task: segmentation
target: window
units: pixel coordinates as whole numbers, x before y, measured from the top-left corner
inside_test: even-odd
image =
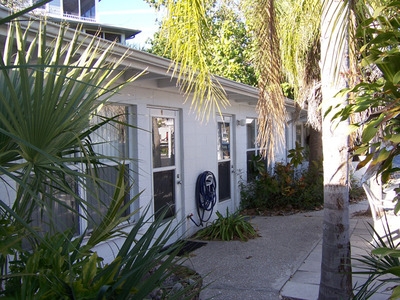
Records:
[[[109,122],[98,129],[90,136],[93,144],[93,148],[95,152],[106,156],[115,157],[122,159],[127,157],[127,149],[128,145],[127,140],[127,126],[125,125],[128,121],[127,116],[127,107],[122,105],[104,105],[98,114],[91,119],[90,124],[93,125],[97,124],[109,118],[115,118],[115,122]]]
[[[303,146],[303,128],[302,124],[297,124],[296,127],[296,141],[299,145]]]
[[[80,185],[71,178],[65,179],[68,186],[78,194],[85,197],[87,203],[87,207],[79,207],[75,198],[71,195],[64,192],[52,183],[50,183],[46,186],[46,190],[52,197],[56,197],[59,201],[50,200],[50,196],[44,198],[45,205],[52,205],[54,216],[52,224],[49,219],[39,208],[35,210],[32,220],[33,226],[40,227],[42,232],[64,231],[69,228],[73,228],[76,233],[81,233],[87,229],[93,229],[95,224],[99,224],[111,201],[115,190],[115,186],[119,172],[116,166],[118,161],[121,161],[128,156],[128,133],[127,126],[123,124],[128,122],[128,107],[121,105],[104,105],[96,117],[95,115],[90,121],[91,126],[97,124],[105,120],[105,118],[116,118],[116,122],[107,123],[91,134],[92,147],[94,152],[115,159],[111,160],[106,158],[100,159],[102,164],[90,171],[96,170],[96,182],[87,179],[85,186]],[[129,182],[130,168],[129,164],[125,164],[124,175],[126,190],[124,201],[126,203],[130,201],[129,188]],[[73,210],[87,215],[87,220],[78,216]],[[128,208],[124,213],[125,216],[131,212]]]
[[[154,117],[152,119],[152,133],[153,141],[152,145],[153,157],[153,168],[167,167],[175,165],[175,122],[174,118]]]
[[[94,19],[96,18],[95,9],[95,0],[81,0],[80,3],[80,16],[86,18]]]
[[[247,118],[246,120],[247,140],[247,149],[254,149],[257,147],[257,143],[256,141],[258,132],[257,125],[257,119],[253,119]]]
[[[95,225],[99,225],[108,208],[110,205],[115,189],[115,184],[120,171],[116,167],[112,165],[110,166],[103,166],[98,168],[96,177],[99,181],[96,183],[92,181],[88,181],[86,185],[86,199],[88,203],[87,209],[89,216],[87,222],[87,229],[93,229]],[[124,174],[125,186],[126,188],[125,193],[124,204],[128,203],[130,199],[129,192],[129,165],[125,165]],[[130,212],[129,208],[128,210],[124,211],[123,216],[127,216]]]
[[[121,105],[104,105],[97,115],[92,118],[90,122],[93,125],[100,123],[106,119],[113,118],[116,122],[112,121],[102,126],[91,135],[92,145],[94,152],[114,159],[114,161],[106,158],[101,159],[102,165],[97,167],[95,170],[97,172],[96,176],[98,180],[97,182],[89,181],[86,184],[86,199],[88,203],[87,212],[89,215],[87,228],[92,229],[95,224],[99,224],[111,201],[115,190],[115,185],[119,172],[116,161],[121,161],[128,156],[128,132],[126,124],[128,121],[128,107]],[[125,171],[124,175],[126,190],[124,202],[129,202],[130,198],[128,187],[129,187],[129,164],[125,164]],[[123,215],[128,215],[130,211],[126,210]]]
[[[86,33],[92,35],[108,40],[114,42],[120,43],[122,40],[122,35],[117,33],[104,32],[102,31],[86,30]]]
[[[79,16],[79,0],[63,0],[63,11],[64,15],[71,17],[74,16]]]
[[[257,142],[258,130],[258,123],[257,119],[253,118],[247,118],[246,121],[247,143],[246,162],[247,160],[247,181],[254,179],[258,174],[256,166],[260,164],[260,163],[264,164],[266,169],[267,161],[260,158],[260,150],[259,146]]]
[[[48,5],[48,9],[49,13],[54,14],[61,16],[62,15],[61,8],[61,0],[54,0],[47,4]]]
[[[63,15],[66,17],[77,19],[84,19],[88,20],[95,21],[96,17],[96,11],[95,0],[63,0],[62,6],[63,10]]]
[[[112,33],[106,32],[104,32],[104,38],[107,40],[114,42],[114,41],[118,43],[121,42],[121,34]]]
[[[308,148],[308,138],[309,132],[308,128],[305,123],[297,123],[295,127],[295,142],[291,149],[297,148],[296,147],[296,143],[300,146],[304,148],[303,153],[305,159],[307,160],[308,158],[309,149]]]

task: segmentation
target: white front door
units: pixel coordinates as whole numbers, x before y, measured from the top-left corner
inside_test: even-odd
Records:
[[[152,136],[152,170],[153,192],[153,205],[155,216],[158,217],[166,211],[163,219],[177,219],[178,223],[182,219],[181,188],[181,172],[179,147],[180,143],[179,124],[179,111],[168,109],[150,108]]]
[[[234,196],[233,175],[233,163],[232,134],[232,116],[226,116],[220,117],[219,115],[217,123],[217,148],[218,170],[217,181],[218,197],[219,205],[220,209],[225,206],[229,208],[229,212],[233,214],[234,205],[232,200]],[[225,209],[222,211],[225,212]]]

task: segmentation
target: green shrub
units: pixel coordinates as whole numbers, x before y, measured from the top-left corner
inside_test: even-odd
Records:
[[[241,215],[237,212],[233,214],[229,214],[228,208],[226,217],[223,217],[221,213],[217,210],[216,214],[218,218],[213,221],[211,225],[201,230],[196,234],[196,238],[200,239],[211,240],[221,240],[225,241],[236,240],[246,241],[253,238],[257,237],[257,233],[251,224],[247,221],[245,216]]]
[[[277,163],[271,172],[267,172],[260,174],[247,184],[241,183],[241,209],[279,209],[289,207],[296,209],[311,209],[323,205],[323,177],[321,171],[316,173],[315,168],[310,172],[306,170],[301,171],[296,168],[290,163],[287,164]],[[321,170],[321,166],[316,169]]]
[[[29,251],[23,250],[21,239],[10,240],[6,249],[2,248],[2,253],[13,254],[9,258],[9,273],[3,274],[2,279],[4,287],[0,294],[10,299],[23,299],[31,297],[35,299],[68,299],[73,294],[75,299],[143,299],[161,286],[166,279],[174,273],[175,268],[179,266],[180,262],[176,257],[180,244],[175,244],[165,250],[165,245],[177,231],[177,227],[172,227],[171,222],[165,223],[163,214],[153,222],[153,216],[149,216],[146,210],[130,228],[129,233],[123,234],[121,224],[123,220],[120,216],[124,211],[123,204],[124,198],[117,193],[101,223],[95,227],[87,240],[87,235],[74,236],[73,230],[61,233],[49,234],[38,240],[36,244],[32,243]],[[114,260],[108,264],[103,264],[103,259],[93,249],[101,243],[108,242],[116,235],[125,236],[125,241],[118,251]],[[2,230],[0,240],[5,240],[9,232]],[[180,294],[187,292],[189,296],[190,291],[180,291],[176,299],[187,299]],[[122,184],[123,171],[118,182]],[[3,214],[9,220],[9,215]],[[175,295],[170,294],[170,300]],[[114,217],[112,211],[116,212]]]

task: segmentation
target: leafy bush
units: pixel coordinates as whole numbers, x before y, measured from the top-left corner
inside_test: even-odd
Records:
[[[162,284],[164,280],[174,272],[174,266],[178,266],[179,262],[174,258],[179,249],[179,244],[164,250],[165,242],[177,231],[168,224],[160,234],[159,229],[164,223],[162,217],[155,221],[145,219],[144,213],[127,235],[114,260],[109,264],[104,265],[96,252],[92,251],[94,246],[90,241],[84,242],[85,235],[74,238],[72,231],[47,236],[31,251],[20,251],[15,259],[10,261],[10,274],[3,277],[5,281],[5,288],[1,294],[12,299],[23,299],[27,296],[35,295],[33,299],[65,299],[73,295],[75,299],[128,299],[133,297],[137,299],[143,299]],[[141,235],[140,229],[150,223],[149,228]],[[95,237],[96,244],[108,240]]]
[[[215,212],[218,218],[213,221],[211,225],[201,230],[196,234],[196,238],[208,240],[221,240],[225,241],[236,240],[246,241],[253,238],[257,237],[257,233],[251,224],[247,221],[245,216],[241,215],[237,212],[233,214],[229,214],[228,208],[227,213],[225,218],[219,211]]]
[[[242,209],[279,209],[289,207],[296,209],[312,209],[322,205],[323,201],[323,177],[320,171],[319,176],[315,176],[315,170],[309,172],[306,170],[299,170],[290,163],[287,164],[277,163],[271,172],[265,172],[259,175],[253,180],[246,184],[241,183],[241,201]]]

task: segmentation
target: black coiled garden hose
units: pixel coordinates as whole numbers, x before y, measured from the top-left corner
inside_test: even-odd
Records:
[[[199,224],[194,221],[191,214],[190,218],[194,222],[196,226],[203,226],[203,223],[205,223],[211,218],[212,212],[216,203],[216,181],[215,177],[213,173],[209,171],[205,171],[199,175],[197,179],[196,185],[196,189],[195,194],[197,206],[197,211],[199,219]],[[207,218],[204,217],[208,214]]]

